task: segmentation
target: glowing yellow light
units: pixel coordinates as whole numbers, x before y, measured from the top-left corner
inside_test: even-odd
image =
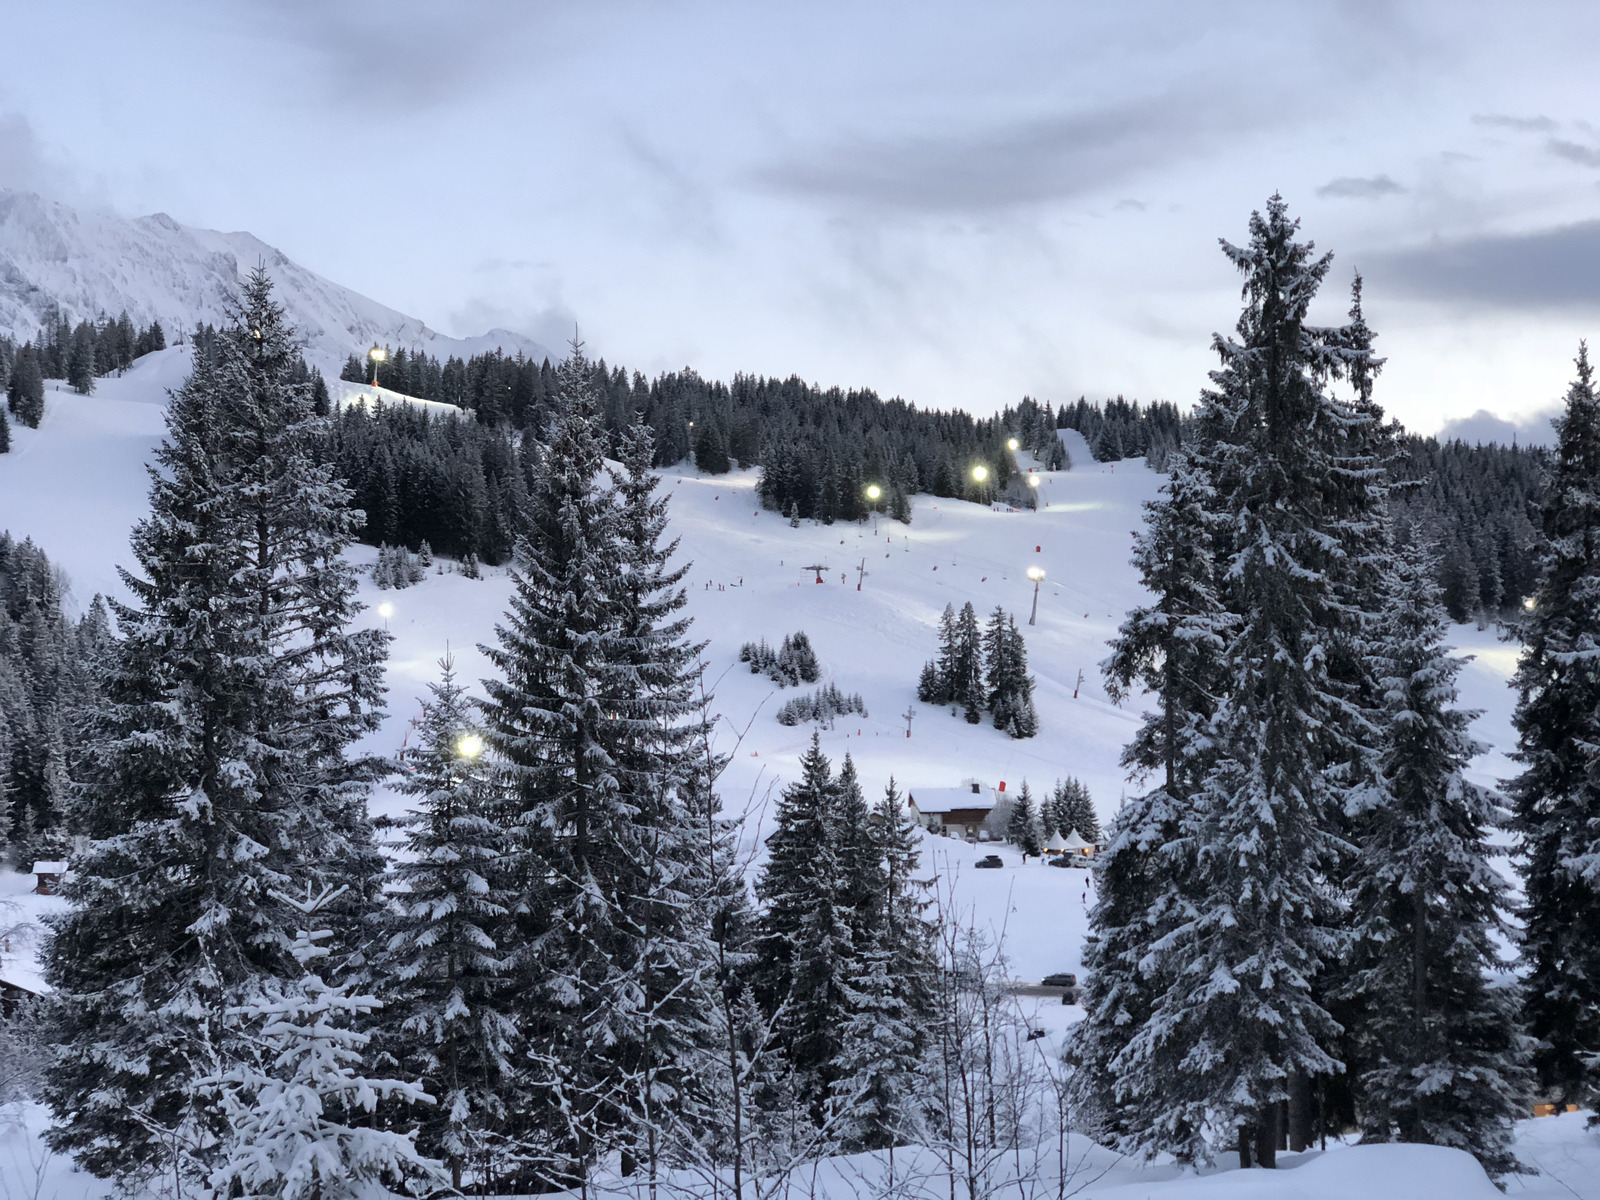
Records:
[[[393,607],[389,602],[384,602],[378,606],[377,611],[380,617],[387,621],[393,614]]]
[[[1031,580],[1037,583],[1045,578],[1045,573],[1043,569],[1037,566],[1030,566],[1027,570],[1027,577]]]
[[[457,743],[456,749],[461,756],[469,759],[478,757],[484,749],[484,742],[478,735],[469,733],[461,737]]]
[[[1524,608],[1529,611],[1533,611],[1536,607],[1536,601],[1534,597],[1529,597],[1523,601]]]
[[[1015,438],[1010,438],[1007,444],[1009,449],[1014,452],[1019,449],[1019,441]]]
[[[1028,477],[1028,483],[1031,488],[1038,488],[1040,485],[1040,481],[1037,475],[1030,474]]]
[[[976,466],[972,469],[972,478],[976,481],[981,483],[988,477],[988,471],[987,467],[980,464]]]
[[[874,483],[866,487],[866,495],[870,500],[875,501],[881,497],[882,492],[880,487]]]
[[[384,348],[374,345],[369,352],[369,357],[376,363],[381,363],[385,361],[387,357],[387,353]]]

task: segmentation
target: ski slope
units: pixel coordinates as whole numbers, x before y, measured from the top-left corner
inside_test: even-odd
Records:
[[[1117,758],[1139,719],[1139,704],[1110,705],[1098,674],[1107,639],[1143,592],[1129,561],[1132,533],[1162,480],[1140,462],[1095,464],[1079,436],[1067,433],[1074,469],[1042,475],[1040,510],[1026,513],[918,496],[913,523],[792,527],[758,506],[755,470],[708,478],[687,467],[662,471],[697,639],[701,639],[719,746],[730,758],[720,789],[726,809],[746,816],[746,842],[756,850],[778,790],[793,777],[813,726],[780,726],[773,714],[797,690],[781,688],[736,661],[741,643],[805,630],[816,647],[825,681],[864,696],[869,714],[821,732],[822,748],[836,763],[850,754],[872,799],[892,776],[902,788],[955,786],[971,776],[1013,791],[1026,781],[1038,796],[1067,774],[1084,780],[1106,822],[1128,784]],[[79,609],[97,592],[126,595],[115,567],[130,564],[127,531],[146,507],[147,463],[162,434],[166,390],[181,385],[190,365],[182,347],[146,357],[84,398],[52,383],[40,429],[13,428],[13,452],[0,457],[0,528],[37,540],[68,576]],[[1012,849],[929,837],[923,862],[959,910],[1003,937],[1013,979],[1032,982],[1053,971],[1078,971],[1092,892],[1087,872],[1023,865]],[[369,747],[388,754],[399,749],[443,654],[454,653],[461,678],[475,681],[488,671],[478,646],[492,640],[511,587],[506,571],[490,567],[480,581],[444,572],[406,590],[380,592],[362,577],[363,624],[387,627],[394,638],[389,666],[389,714]],[[1193,1200],[1216,1195],[1270,1198],[1490,1196],[1476,1165],[1428,1147],[1351,1149],[1301,1157],[1293,1171],[1200,1179],[1112,1163],[1085,1195]],[[969,600],[984,618],[998,604],[1016,615],[1025,632],[1040,718],[1040,736],[1022,742],[915,700],[917,672],[934,651],[939,613]],[[1470,627],[1456,627],[1456,643],[1475,657],[1462,672],[1463,704],[1483,711],[1473,730],[1489,748],[1473,772],[1487,783],[1509,775],[1512,646]],[[1538,1179],[1510,1181],[1512,1196],[1600,1196],[1600,1150],[1575,1117],[1528,1123],[1522,1143],[1549,1164]],[[5,1173],[39,1150],[36,1136],[0,1131],[0,1195],[23,1194]],[[1050,1031],[1038,1048],[1051,1054],[1079,1009],[1028,1000],[1032,1024]],[[62,902],[31,895],[32,877],[0,871],[0,893],[37,917]],[[0,972],[23,983],[37,980],[31,945],[17,944]],[[54,1164],[55,1196],[103,1195],[99,1186]],[[1036,626],[1026,626],[1033,597],[1028,566],[1044,568]],[[1006,870],[973,870],[978,850],[1001,854]],[[341,404],[373,390],[330,380]],[[380,790],[375,811],[400,812],[402,798]],[[355,546],[349,556],[363,568],[376,560],[374,549]]]

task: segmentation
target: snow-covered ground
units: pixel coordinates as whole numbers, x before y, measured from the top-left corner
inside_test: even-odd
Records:
[[[693,564],[686,582],[723,749],[733,755],[721,788],[726,808],[748,814],[747,837],[760,837],[777,790],[790,780],[813,727],[781,727],[773,714],[794,691],[780,688],[736,661],[741,643],[805,630],[818,652],[825,680],[863,696],[870,714],[821,733],[824,750],[837,761],[850,753],[871,795],[893,777],[904,788],[955,786],[968,777],[1046,792],[1060,776],[1075,775],[1088,785],[1105,821],[1128,785],[1116,760],[1138,719],[1138,705],[1117,709],[1105,697],[1098,670],[1107,639],[1142,592],[1129,561],[1131,536],[1161,480],[1140,462],[1095,464],[1078,435],[1068,434],[1073,470],[1043,475],[1040,511],[1020,513],[919,496],[913,523],[792,527],[757,504],[754,470],[711,478],[683,468],[663,472],[682,560]],[[80,608],[97,591],[124,593],[114,567],[130,563],[126,533],[147,502],[145,464],[161,436],[164,389],[180,384],[189,367],[182,348],[143,358],[123,377],[103,379],[91,398],[51,386],[40,430],[13,427],[14,452],[0,457],[0,528],[35,538],[69,576]],[[1090,894],[1087,872],[1026,865],[1008,848],[928,838],[924,858],[962,908],[1003,935],[1014,978],[1031,982],[1053,971],[1078,971]],[[1041,720],[1040,736],[1022,742],[915,701],[917,671],[934,652],[937,619],[945,604],[971,601],[984,618],[998,603],[1026,623],[1034,596],[1027,567],[1043,567],[1036,626],[1024,626]],[[481,581],[435,573],[408,590],[379,592],[363,581],[364,621],[391,630],[390,714],[372,747],[396,751],[447,649],[468,681],[487,671],[477,646],[491,639],[511,586],[503,570],[490,568]],[[1115,1165],[1086,1195],[1136,1197],[1468,1197],[1493,1194],[1474,1166],[1429,1148],[1334,1149],[1280,1174],[1178,1180],[1161,1170]],[[1485,783],[1510,774],[1510,677],[1516,648],[1470,626],[1457,628],[1455,642],[1475,657],[1462,674],[1463,703],[1483,711],[1473,730],[1491,749],[1474,767]],[[1583,1131],[1580,1118],[1563,1116],[1526,1125],[1521,1145],[1547,1174],[1510,1184],[1512,1195],[1600,1197],[1600,1141]],[[1056,1002],[1031,1002],[1046,1052],[1079,1012]],[[0,1195],[33,1195],[4,1174],[7,1154],[38,1151],[37,1139],[14,1132],[0,1137]],[[31,878],[0,873],[0,891],[35,916],[58,902],[30,895]],[[85,1196],[84,1178],[54,1175],[41,1200]],[[32,972],[31,947],[21,944],[0,969],[19,980]],[[978,851],[1000,853],[1004,870],[975,871]],[[380,792],[375,808],[398,812],[400,798]],[[376,551],[357,546],[352,560],[370,565]],[[820,586],[812,564],[826,565]]]

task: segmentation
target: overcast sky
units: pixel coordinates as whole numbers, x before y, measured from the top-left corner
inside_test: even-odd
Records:
[[[252,231],[310,268],[458,335],[504,324],[558,344],[576,319],[594,352],[645,372],[691,364],[707,374],[790,374],[984,412],[1028,394],[1193,401],[1210,367],[1209,336],[1237,320],[1238,285],[1216,242],[1243,239],[1250,210],[1279,189],[1318,246],[1337,255],[1319,317],[1340,320],[1354,268],[1367,275],[1367,313],[1389,358],[1380,396],[1392,412],[1422,431],[1482,409],[1516,420],[1560,399],[1579,337],[1600,335],[1600,3],[1170,3],[532,3],[291,0],[90,3],[7,4],[0,90],[0,182],[133,215],[164,210],[187,224]]]

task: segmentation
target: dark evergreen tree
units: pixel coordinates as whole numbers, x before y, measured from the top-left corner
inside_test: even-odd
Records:
[[[1519,697],[1513,716],[1522,771],[1510,787],[1521,844],[1519,866],[1524,882],[1522,959],[1525,1014],[1528,1031],[1539,1043],[1534,1059],[1542,1089],[1557,1103],[1588,1105],[1596,1095],[1595,1051],[1600,1045],[1600,883],[1593,864],[1600,861],[1600,778],[1595,770],[1593,746],[1600,745],[1600,661],[1593,649],[1600,641],[1600,408],[1586,346],[1580,344],[1575,377],[1567,393],[1552,476],[1541,515],[1546,550],[1533,606],[1522,627],[1523,653],[1513,683]]]
[[[80,323],[73,332],[67,359],[65,375],[68,383],[81,394],[91,394],[95,386],[96,368],[96,339],[94,327],[86,321]]]
[[[725,440],[720,430],[713,421],[704,421],[695,442],[695,463],[698,470],[712,475],[729,473],[732,467]]]
[[[1317,974],[1341,947],[1325,881],[1338,867],[1337,816],[1358,791],[1359,723],[1351,719],[1363,682],[1352,675],[1334,678],[1329,665],[1365,619],[1345,584],[1343,551],[1365,552],[1374,508],[1382,509],[1367,443],[1346,436],[1366,415],[1329,395],[1326,382],[1368,359],[1349,329],[1322,330],[1305,325],[1304,314],[1331,262],[1298,240],[1280,197],[1252,217],[1250,246],[1223,248],[1247,280],[1238,340],[1214,339],[1222,363],[1201,403],[1200,424],[1219,519],[1211,526],[1224,551],[1225,604],[1240,617],[1221,659],[1225,687],[1210,727],[1218,754],[1182,823],[1182,842],[1194,848],[1192,866],[1172,880],[1188,911],[1161,941],[1165,989],[1119,1059],[1130,1073],[1127,1093],[1160,1098],[1153,1129],[1139,1133],[1143,1145],[1207,1159],[1217,1147],[1205,1140],[1216,1129],[1236,1129],[1241,1163],[1273,1166],[1290,1078],[1332,1075],[1342,1067],[1324,1048],[1339,1030],[1313,991]],[[1220,976],[1238,982],[1225,990],[1210,986]]]
[[[264,272],[254,272],[213,359],[202,358],[168,410],[168,434],[153,469],[152,514],[136,526],[132,542],[143,573],[123,575],[135,602],[116,606],[120,629],[104,738],[94,749],[78,818],[89,842],[65,891],[72,908],[56,925],[47,956],[47,975],[60,997],[57,1064],[46,1093],[58,1119],[50,1142],[98,1174],[133,1182],[157,1173],[175,1179],[199,1168],[223,1131],[198,1085],[238,1065],[251,1052],[234,1014],[301,973],[290,951],[296,918],[277,897],[290,888],[348,885],[345,905],[326,914],[337,967],[359,979],[364,938],[357,919],[374,903],[380,864],[365,814],[365,785],[385,768],[348,752],[381,718],[384,633],[346,631],[357,609],[353,574],[340,556],[359,520],[334,472],[316,458],[324,430],[311,414],[308,388],[291,382],[294,340]]]
[[[19,350],[13,364],[7,386],[8,407],[20,423],[30,428],[36,428],[42,418],[44,405],[44,380],[37,353],[30,343]]]
[[[1040,817],[1027,782],[1023,782],[1013,803],[1007,824],[1007,839],[1020,848],[1025,861],[1028,857],[1042,857],[1043,852]]]
[[[438,1103],[422,1112],[417,1148],[444,1163],[456,1188],[461,1188],[463,1172],[474,1168],[481,1174],[494,1164],[496,1140],[505,1128],[507,1083],[516,1073],[517,1034],[509,962],[500,943],[506,939],[514,899],[506,888],[506,836],[493,817],[492,796],[482,760],[483,743],[472,705],[456,680],[453,661],[447,655],[416,730],[416,740],[401,753],[404,775],[399,789],[417,805],[404,817],[406,856],[390,868],[391,888],[397,895],[385,960],[386,1021],[395,1032],[384,1040],[392,1054]]]
[[[841,1014],[847,1011],[847,992],[857,974],[851,914],[845,903],[847,866],[841,859],[838,823],[840,787],[814,733],[811,746],[800,759],[801,776],[781,794],[776,816],[777,827],[767,840],[769,856],[757,877],[755,891],[763,906],[757,925],[753,979],[763,1010],[776,1021],[776,1032],[793,1074],[796,1100],[814,1121],[822,1121],[839,1075],[841,1056]]]
[[[1064,837],[1075,831],[1083,840],[1097,846],[1103,844],[1104,836],[1091,797],[1086,786],[1076,778],[1069,778],[1057,784],[1052,797],[1051,826]]]
[[[1356,938],[1353,957],[1337,988],[1356,1000],[1364,1021],[1353,1033],[1364,1067],[1359,1083],[1366,1139],[1449,1145],[1473,1153],[1494,1176],[1520,1169],[1510,1147],[1515,1120],[1523,1113],[1531,1081],[1513,993],[1492,983],[1488,975],[1502,971],[1497,944],[1511,933],[1500,916],[1510,890],[1490,863],[1486,834],[1503,815],[1493,794],[1462,777],[1470,760],[1483,749],[1466,732],[1472,714],[1454,707],[1460,663],[1443,644],[1445,622],[1427,551],[1414,544],[1396,562],[1373,668],[1385,698],[1380,780],[1362,824],[1364,837],[1352,880]]]

